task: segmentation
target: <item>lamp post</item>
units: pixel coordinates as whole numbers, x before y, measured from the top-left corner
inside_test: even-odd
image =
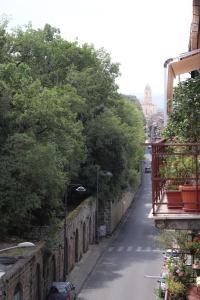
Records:
[[[0,253],[6,251],[11,250],[17,248],[24,248],[35,247],[35,244],[30,242],[24,242],[20,243],[15,246],[10,247],[2,249],[0,249]]]
[[[71,188],[78,185],[78,186],[75,190],[75,191],[80,193],[81,192],[86,192],[86,188],[80,184],[68,184],[66,190],[65,188],[64,199],[64,227],[63,231],[64,237],[63,235],[64,251],[64,261],[63,276],[63,280],[66,281],[67,265],[66,267],[67,259],[66,261],[67,257],[65,256],[67,256],[66,239],[66,224],[67,216],[68,210],[67,212],[68,199],[69,193]]]
[[[96,238],[95,238],[97,245],[99,242],[99,223],[98,218],[99,202],[99,176],[112,177],[113,175],[110,171],[100,170],[100,168],[101,167],[97,166],[96,179],[96,216],[95,214],[96,220]]]

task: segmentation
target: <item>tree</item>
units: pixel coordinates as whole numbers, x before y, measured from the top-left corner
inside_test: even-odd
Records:
[[[119,100],[115,102],[115,109],[106,109],[89,122],[87,122],[86,130],[87,134],[86,136],[88,152],[89,152],[88,159],[82,169],[82,176],[87,177],[84,180],[88,182],[95,187],[95,174],[96,170],[94,166],[100,166],[101,169],[109,171],[113,174],[112,180],[109,181],[109,185],[107,184],[101,186],[102,197],[105,197],[105,193],[112,200],[116,199],[120,196],[124,189],[130,185],[132,186],[137,185],[138,179],[140,162],[143,156],[143,151],[142,142],[144,142],[143,120],[141,113],[134,104],[119,99]],[[102,181],[106,181],[105,177]]]
[[[80,163],[84,161],[86,151],[84,137],[82,133],[83,128],[81,122],[78,120],[77,115],[84,103],[83,99],[79,97],[71,86],[64,86],[61,88],[43,88],[38,79],[35,81],[31,78],[28,66],[24,64],[17,66],[13,63],[1,64],[1,70],[0,79],[2,90],[2,101],[4,95],[10,95],[6,98],[8,110],[5,110],[2,105],[1,114],[1,135],[0,168],[0,198],[2,199],[0,207],[0,214],[1,218],[0,227],[1,232],[10,232],[24,230],[24,222],[26,222],[26,230],[33,224],[46,224],[50,222],[54,212],[58,209],[61,203],[65,182],[69,181],[71,177],[76,175],[79,171]]]
[[[200,76],[197,77],[189,79],[185,81],[180,83],[174,90],[173,101],[173,110],[169,118],[169,121],[165,131],[165,137],[171,139],[176,136],[180,141],[189,142],[200,142]]]
[[[139,164],[143,154],[141,143],[144,138],[142,113],[136,103],[130,103],[118,94],[115,80],[119,74],[119,67],[117,63],[112,63],[110,55],[103,49],[96,50],[93,46],[85,44],[81,46],[76,42],[68,42],[61,37],[59,29],[46,25],[41,29],[35,30],[30,23],[23,29],[19,27],[11,33],[6,33],[6,22],[0,28],[0,43],[2,47],[0,53],[0,139],[1,143],[0,152],[0,196],[2,200],[0,204],[0,230],[5,233],[24,230],[24,221],[27,225],[27,229],[34,224],[49,224],[59,209],[62,209],[62,197],[66,183],[83,181],[93,192],[96,188],[95,172],[97,167],[111,171],[113,175],[112,180],[103,179],[102,193],[112,199],[118,197],[127,186],[136,184],[139,168]]]

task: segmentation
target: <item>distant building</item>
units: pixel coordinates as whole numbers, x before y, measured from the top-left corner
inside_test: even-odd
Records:
[[[156,107],[152,102],[152,93],[151,88],[149,84],[147,84],[144,91],[144,99],[142,103],[142,107],[145,118],[148,119],[154,114],[156,113]]]

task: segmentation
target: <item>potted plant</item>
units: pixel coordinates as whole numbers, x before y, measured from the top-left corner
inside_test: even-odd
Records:
[[[190,276],[183,262],[179,262],[175,261],[172,259],[169,263],[168,261],[168,266],[169,274],[166,281],[167,285],[168,292],[169,296],[169,300],[182,300],[186,299],[186,291],[188,284],[189,280],[189,276]]]
[[[194,78],[190,78],[187,80],[178,84],[178,86],[174,89],[173,100],[173,110],[170,115],[167,126],[165,130],[164,135],[166,139],[171,140],[175,137],[178,137],[179,141],[186,143],[200,143],[200,133],[199,118],[200,110],[199,101],[199,97],[200,75]],[[198,186],[197,182],[193,185],[182,186],[182,192],[183,206],[184,211],[191,212],[200,211],[200,186]]]
[[[169,300],[183,300],[187,299],[186,296],[186,289],[185,285],[181,282],[179,281],[175,281],[173,277],[169,277],[167,281],[168,291],[169,296]]]
[[[188,201],[190,204],[190,200],[187,200],[189,196],[185,194],[185,191],[190,190],[194,191],[194,188],[187,188],[192,185],[190,184],[191,178],[194,178],[195,169],[195,165],[192,156],[188,156],[184,153],[186,149],[182,148],[176,151],[178,152],[174,153],[172,149],[168,149],[171,151],[165,160],[165,163],[161,166],[160,171],[160,176],[166,179],[166,183],[165,187],[166,193],[167,198],[168,208],[180,208],[185,207],[184,203],[188,204]],[[192,194],[192,200],[194,197]],[[192,209],[195,206],[193,205]],[[200,201],[200,196],[199,199]],[[196,197],[195,200],[196,202]]]
[[[200,255],[200,238],[198,237],[196,237],[191,241],[186,242],[186,250],[187,250],[191,253],[189,254],[195,255],[199,257]]]
[[[171,209],[175,209],[182,208],[183,206],[183,204],[181,195],[181,191],[178,185],[174,184],[172,184],[168,183],[165,188],[165,191],[167,199],[167,207]]]
[[[186,265],[185,260],[180,259],[176,259],[172,257],[167,261],[166,266],[169,272],[169,277],[173,277],[173,280],[181,282],[185,286],[187,286],[190,281],[191,273],[191,268]]]
[[[180,187],[181,191],[181,192],[183,204],[183,210],[187,212],[196,212],[200,211],[200,186],[198,185],[184,185]]]
[[[180,186],[182,184],[185,182],[189,172],[188,164],[183,157],[174,155],[171,155],[166,158],[163,165],[160,168],[160,176],[165,179],[166,179],[165,189],[167,200],[167,204],[168,208],[182,208],[183,206],[181,191]]]

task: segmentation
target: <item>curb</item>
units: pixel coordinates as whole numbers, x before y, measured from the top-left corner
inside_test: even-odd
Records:
[[[79,294],[84,284],[87,280],[89,276],[92,272],[98,261],[101,257],[107,248],[109,244],[112,240],[112,236],[108,237],[106,237],[101,240],[99,244],[91,244],[89,247],[88,251],[84,254],[83,255],[81,259],[75,266],[72,271],[68,274],[67,279],[69,281],[73,283],[76,289],[76,293]]]
[[[77,296],[79,294],[82,288],[85,283],[100,259],[109,245],[116,237],[117,236],[120,229],[123,225],[127,218],[130,212],[131,208],[138,193],[141,185],[141,183],[140,183],[133,197],[132,203],[131,204],[113,232],[100,240],[101,241],[97,244],[91,244],[88,249],[86,253],[84,253],[81,259],[75,266],[72,271],[68,274],[67,279],[67,281],[69,281],[73,283],[76,289]]]

